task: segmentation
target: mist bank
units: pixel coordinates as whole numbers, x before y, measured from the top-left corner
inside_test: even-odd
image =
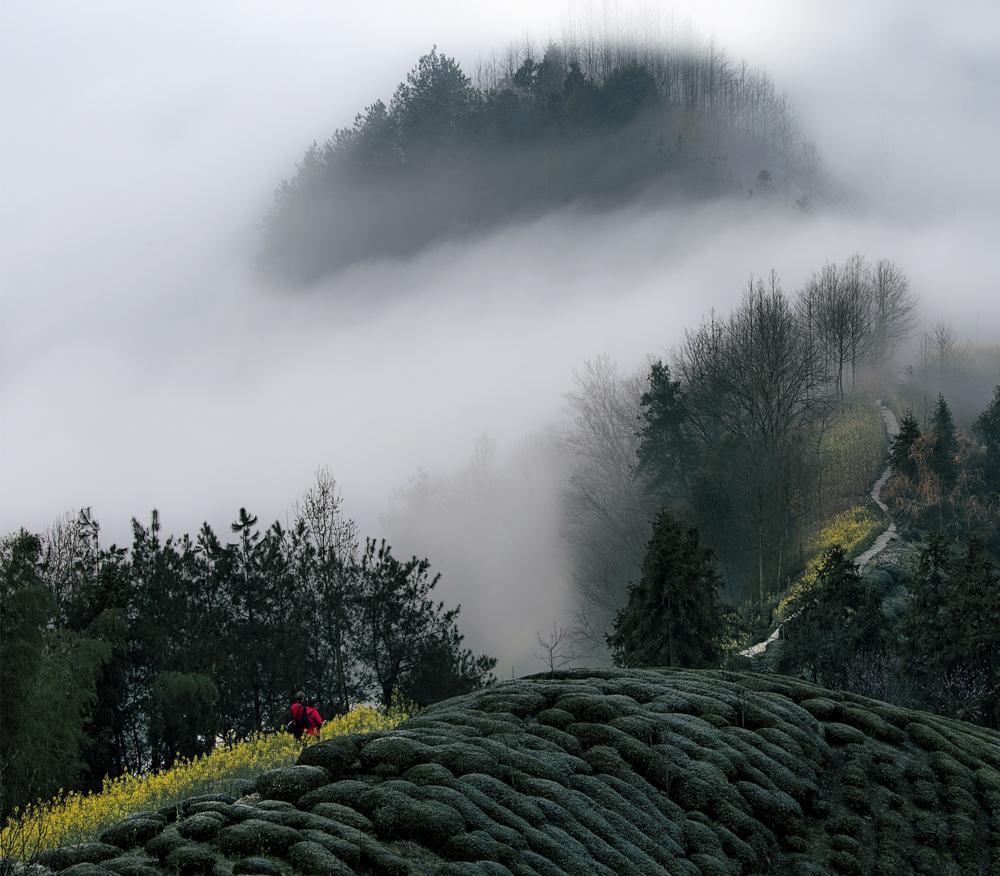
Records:
[[[959,227],[890,225],[827,215],[805,219],[777,207],[722,201],[693,210],[623,210],[599,216],[571,211],[462,244],[440,246],[414,259],[363,265],[295,298],[279,300],[236,271],[220,272],[213,305],[171,325],[145,319],[95,328],[69,345],[25,351],[31,366],[7,376],[3,416],[26,427],[7,431],[1,465],[11,501],[4,506],[2,530],[45,528],[63,509],[91,505],[103,525],[102,540],[127,541],[129,518],[159,508],[166,531],[195,531],[204,517],[223,532],[242,504],[265,520],[285,520],[287,507],[307,487],[318,464],[330,465],[343,490],[346,509],[367,536],[390,535],[400,553],[425,555],[442,575],[441,595],[462,605],[470,646],[498,655],[502,672],[532,668],[533,633],[570,614],[558,501],[564,484],[547,451],[509,467],[526,437],[558,430],[574,372],[597,353],[606,353],[625,372],[642,369],[649,355],[663,356],[713,308],[725,312],[739,296],[749,275],[777,267],[787,289],[795,291],[824,260],[858,251],[890,254],[907,272],[925,318],[946,318],[961,338],[972,338],[978,311],[981,342],[998,323],[984,285],[955,282],[956,264],[968,263],[968,277],[985,274],[986,241]],[[441,481],[459,477],[483,433],[496,442],[495,485],[405,523],[391,514],[394,493],[421,469]],[[166,295],[179,278],[169,276],[144,289]],[[462,295],[471,284],[479,291],[474,302]],[[535,474],[517,475],[518,464]]]

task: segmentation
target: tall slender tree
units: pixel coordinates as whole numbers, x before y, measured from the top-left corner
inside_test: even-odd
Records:
[[[628,603],[618,616],[607,642],[617,666],[667,666],[700,667],[713,665],[718,658],[723,622],[718,596],[722,581],[715,570],[712,552],[700,544],[697,530],[681,523],[665,510],[658,515],[643,564],[641,578],[629,591]]]

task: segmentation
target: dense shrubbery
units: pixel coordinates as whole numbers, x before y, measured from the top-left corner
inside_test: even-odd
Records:
[[[311,146],[292,180],[283,182],[267,220],[261,266],[274,275],[304,282],[359,259],[410,252],[446,234],[458,234],[580,200],[595,204],[619,202],[656,182],[658,198],[706,197],[753,188],[762,196],[776,192],[776,182],[786,194],[805,199],[819,186],[819,164],[815,147],[800,140],[789,105],[763,74],[733,64],[714,48],[678,49],[611,43],[600,46],[550,45],[541,61],[523,55],[502,69],[484,67],[475,86],[454,60],[434,50],[421,58],[387,104],[378,99],[322,146]]]
[[[98,790],[106,777],[158,769],[211,750],[221,740],[231,743],[286,723],[291,693],[304,688],[326,716],[344,712],[355,702],[376,699],[389,706],[395,691],[422,704],[473,689],[488,679],[494,661],[466,650],[456,623],[458,613],[433,600],[434,578],[425,559],[396,560],[387,544],[370,541],[360,551],[353,522],[343,516],[332,479],[322,472],[316,486],[307,493],[287,531],[276,523],[263,531],[243,508],[232,528],[236,541],[225,545],[206,523],[196,537],[163,537],[156,511],[148,528],[134,520],[131,551],[98,543],[99,528],[87,512],[65,521],[41,538],[21,532],[0,542],[0,631],[3,695],[0,753],[0,818],[17,805],[67,789]]]
[[[996,423],[1000,418],[1000,387],[996,388],[992,403],[975,420],[971,435],[955,426],[949,406],[943,395],[939,395],[926,431],[922,431],[911,410],[904,413],[900,435],[894,443],[891,454],[894,474],[887,487],[886,497],[894,514],[911,533],[942,532],[954,539],[977,538],[996,555],[1000,556],[1000,442]]]
[[[841,872],[872,874],[987,872],[1000,858],[1000,738],[993,732],[780,677],[711,672],[608,672],[576,672],[504,684],[432,707],[396,730],[310,746],[300,759],[315,765],[326,745],[348,744],[358,753],[321,784],[292,804],[273,798],[271,789],[293,784],[303,766],[268,775],[257,787],[264,800],[203,799],[151,816],[141,830],[128,823],[102,835],[105,842],[58,850],[40,860],[58,872],[86,860],[117,873],[207,872],[413,874],[682,874],[771,872],[781,874]]]

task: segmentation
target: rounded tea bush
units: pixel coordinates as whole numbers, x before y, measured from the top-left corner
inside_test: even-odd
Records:
[[[141,813],[126,819],[102,832],[100,836],[101,842],[123,849],[129,849],[143,845],[155,836],[165,827],[167,822],[164,817],[156,813]]]
[[[255,783],[255,791],[265,798],[294,803],[307,793],[330,782],[330,774],[322,767],[298,764],[294,766],[270,770],[262,774]]]

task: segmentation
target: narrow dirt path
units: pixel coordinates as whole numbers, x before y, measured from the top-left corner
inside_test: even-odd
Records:
[[[888,509],[882,497],[882,492],[891,474],[891,466],[887,466],[873,485],[870,496],[886,517],[888,525],[871,546],[854,560],[854,566],[863,571],[876,556],[880,554],[897,535],[896,526],[889,516]],[[759,655],[780,638],[781,624],[765,639],[739,652],[740,656],[749,658]],[[891,439],[897,435],[899,430],[897,419],[893,411],[883,405],[880,399],[876,401],[885,423],[887,435]]]

